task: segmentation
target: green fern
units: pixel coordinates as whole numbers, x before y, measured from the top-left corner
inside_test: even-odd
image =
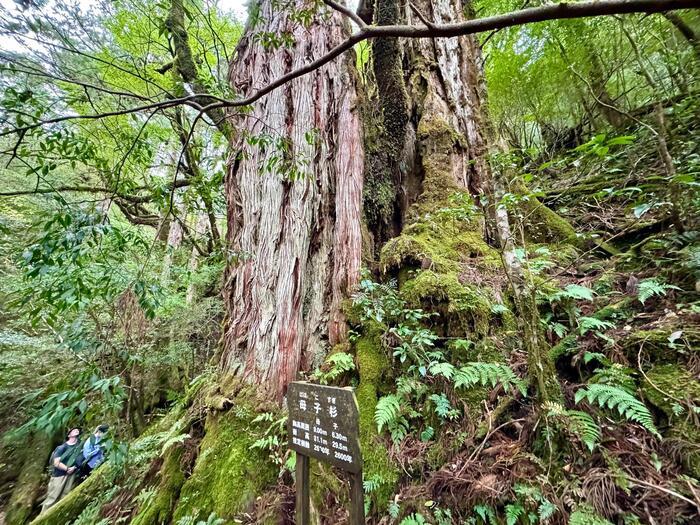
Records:
[[[660,282],[653,278],[641,280],[638,284],[638,299],[643,304],[647,300],[653,296],[664,296],[669,289],[680,289],[676,286],[670,285]]]
[[[431,374],[436,376],[441,375],[450,381],[452,379],[455,373],[456,369],[452,364],[445,362],[437,362],[430,365],[429,370]]]
[[[635,371],[618,363],[611,363],[610,365],[595,370],[593,375],[588,383],[606,384],[618,387],[626,391],[634,396],[636,389],[636,382],[633,376]]]
[[[420,433],[420,437],[421,441],[426,442],[433,438],[435,432],[433,427],[432,426],[428,426]]]
[[[385,426],[389,426],[392,422],[396,422],[400,418],[401,404],[401,399],[392,393],[379,399],[376,405],[374,420],[380,433]]]
[[[625,390],[615,386],[603,384],[590,384],[585,388],[579,389],[575,395],[575,402],[578,403],[585,398],[590,403],[596,404],[603,408],[616,409],[619,413],[627,419],[638,423],[657,437],[661,437],[653,422],[653,417],[645,405],[641,401]]]
[[[516,375],[511,368],[504,364],[496,363],[470,362],[465,366],[456,371],[454,378],[454,385],[456,389],[462,387],[469,388],[478,385],[485,386],[489,385],[493,387],[501,383],[507,392],[513,387],[517,388],[523,396],[527,396],[527,384]]]
[[[587,447],[592,452],[600,439],[600,428],[589,414],[581,411],[571,410],[564,408],[561,404],[552,402],[545,402],[543,408],[547,411],[547,415],[561,421],[571,433],[577,436]]]
[[[403,519],[400,523],[400,525],[426,525],[429,523],[425,519],[423,515],[419,513],[415,513],[408,516]]]
[[[563,299],[582,300],[587,300],[592,301],[595,293],[591,288],[586,287],[576,284],[568,284],[564,290],[558,291],[551,296],[549,300],[555,301],[559,301]]]
[[[519,518],[525,514],[526,512],[525,508],[519,503],[512,504],[506,505],[505,509],[506,521],[506,525],[514,525],[518,523]]]
[[[598,331],[610,329],[616,327],[613,323],[606,321],[600,320],[596,318],[592,317],[587,317],[583,316],[578,320],[579,324],[579,331],[580,335],[584,335],[588,332],[592,330]]]
[[[449,400],[445,394],[432,394],[429,398],[435,405],[435,412],[442,420],[447,419],[452,420],[456,419],[459,415],[458,411],[452,408]]]
[[[493,507],[486,505],[481,504],[473,506],[474,511],[481,520],[483,524],[497,525],[497,519],[496,514]]]
[[[570,516],[568,525],[612,525],[611,522],[600,516],[588,505],[580,505]]]

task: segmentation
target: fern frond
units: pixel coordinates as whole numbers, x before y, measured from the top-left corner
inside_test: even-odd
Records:
[[[429,523],[425,519],[423,515],[419,513],[414,513],[404,518],[400,523],[400,525],[426,525]]]
[[[556,418],[562,422],[570,432],[579,438],[587,447],[592,452],[600,439],[600,428],[591,416],[585,412],[574,410],[569,410],[565,408],[560,404],[551,402],[545,402],[542,407],[547,411],[548,416]]]
[[[506,521],[506,525],[516,525],[520,517],[526,513],[525,509],[519,502],[514,504],[510,504],[505,506]]]
[[[437,362],[430,365],[429,370],[431,374],[436,375],[441,375],[450,380],[453,378],[456,369],[452,364],[445,362]]]
[[[664,296],[669,289],[679,289],[677,286],[669,285],[652,278],[648,278],[640,281],[638,284],[638,299],[643,304],[647,300],[653,296]]]
[[[381,432],[384,426],[388,426],[393,422],[397,421],[399,417],[401,408],[401,401],[398,396],[392,394],[379,398],[375,410],[374,419],[378,429],[378,432]]]
[[[462,387],[469,388],[477,385],[494,387],[498,384],[501,383],[506,391],[513,387],[517,388],[525,397],[527,393],[527,384],[517,376],[509,366],[499,363],[470,362],[465,366],[456,371],[454,377],[454,385],[456,389]]]
[[[558,301],[563,299],[584,300],[592,300],[595,293],[591,288],[586,287],[576,284],[568,284],[565,289],[557,292],[551,296],[551,301]]]
[[[592,330],[605,330],[610,329],[615,327],[614,323],[607,321],[600,320],[596,318],[592,317],[587,317],[583,316],[578,320],[579,324],[579,331],[581,335],[585,335],[588,332]]]
[[[458,410],[453,409],[451,405],[449,400],[445,394],[432,394],[429,398],[435,405],[435,413],[442,419],[455,419],[459,414]]]
[[[585,398],[589,403],[596,404],[601,407],[606,407],[612,410],[616,409],[620,415],[631,421],[637,422],[650,432],[658,437],[661,437],[653,422],[653,418],[647,407],[638,399],[630,393],[623,389],[615,386],[603,384],[590,384],[585,388],[579,389],[575,395],[575,402],[578,403]]]
[[[588,505],[580,505],[570,516],[569,521],[569,525],[612,525],[611,522],[600,516]]]

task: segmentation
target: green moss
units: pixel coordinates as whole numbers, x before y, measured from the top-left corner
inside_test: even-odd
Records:
[[[524,226],[527,236],[532,242],[551,243],[564,243],[583,248],[583,240],[576,235],[576,231],[568,221],[542,203],[530,193],[524,184],[516,184],[514,188],[516,192],[529,197],[520,201],[518,205],[518,211],[523,218]]]
[[[51,452],[51,440],[45,434],[37,434],[32,437],[30,446],[26,449],[21,470],[14,489],[5,510],[5,525],[22,525],[27,522],[35,503],[47,485],[45,476],[47,460]]]
[[[456,273],[439,274],[429,270],[418,272],[415,278],[408,281],[404,287],[403,291],[407,299],[414,304],[423,305],[427,302],[446,304],[445,314],[448,321],[455,320],[448,328],[447,333],[464,333],[468,331],[476,335],[486,335],[489,330],[489,321],[491,317],[491,299],[486,297],[483,289],[461,283]]]
[[[180,493],[181,488],[185,481],[185,477],[180,463],[182,456],[182,446],[172,446],[166,453],[159,473],[160,479],[154,499],[138,512],[131,523],[135,525],[164,525],[170,522],[171,517]]]
[[[398,468],[389,459],[385,445],[377,442],[378,436],[374,419],[374,415],[378,397],[379,386],[383,378],[391,368],[389,360],[382,348],[380,340],[381,332],[377,327],[371,327],[369,332],[358,339],[356,346],[357,364],[360,377],[360,382],[356,390],[356,395],[359,407],[360,421],[360,439],[364,462],[364,479],[374,479],[380,481],[380,487],[371,495],[376,507],[383,512],[395,490],[398,479]]]
[[[642,389],[644,395],[649,402],[658,408],[672,421],[675,417],[673,409],[675,405],[689,401],[697,404],[700,400],[700,384],[689,371],[676,364],[656,365],[648,371]]]
[[[417,138],[419,142],[422,155],[423,179],[423,191],[409,214],[413,220],[427,213],[433,212],[437,208],[446,204],[450,196],[463,189],[458,186],[451,170],[453,147],[464,140],[449,123],[439,116],[427,115],[420,120],[417,130]]]
[[[380,266],[384,271],[398,270],[402,294],[415,307],[431,308],[440,312],[445,323],[444,331],[451,335],[461,335],[468,333],[487,335],[492,317],[491,307],[494,302],[493,286],[497,283],[468,284],[471,275],[481,280],[488,280],[489,276],[497,275],[501,264],[499,254],[485,243],[478,225],[475,220],[444,220],[434,213],[424,215],[405,228],[402,234],[388,242],[381,251]],[[445,201],[442,206],[448,206],[449,202]],[[407,273],[406,268],[415,268]]]
[[[687,472],[696,478],[700,478],[700,428],[690,420],[685,419],[681,419],[672,426],[667,433],[667,438],[679,440],[683,444],[680,448],[682,452],[681,456],[681,460]]]
[[[317,523],[321,523],[326,522],[334,516],[329,516],[324,511],[330,510],[334,515],[336,508],[328,509],[328,503],[329,499],[336,499],[340,505],[348,508],[349,496],[349,488],[338,475],[337,471],[329,465],[329,464],[311,459],[310,468],[310,496],[311,502],[312,522]]]
[[[202,441],[196,464],[191,476],[187,479],[181,489],[178,503],[174,513],[173,522],[187,515],[204,520],[212,512],[225,519],[232,520],[236,515],[249,509],[259,494],[276,479],[277,471],[274,465],[262,451],[250,448],[257,438],[257,433],[250,430],[250,423],[254,416],[254,411],[240,402],[235,408],[225,413],[215,413],[208,416],[205,426],[205,436]]]
[[[694,350],[700,348],[700,330],[690,325],[682,325],[680,323],[673,326],[655,328],[647,330],[638,330],[631,332],[620,343],[630,356],[634,358],[641,347],[645,354],[656,363],[676,363],[679,351],[685,352],[689,349]],[[671,343],[670,339],[671,334],[678,331],[682,331],[682,338]]]

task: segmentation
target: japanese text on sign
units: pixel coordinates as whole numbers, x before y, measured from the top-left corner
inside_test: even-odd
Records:
[[[350,472],[360,472],[362,463],[358,435],[358,426],[359,414],[356,400],[352,389],[332,387],[301,382],[294,382],[289,385],[288,396],[289,418],[288,427],[290,448],[298,452],[330,463]]]

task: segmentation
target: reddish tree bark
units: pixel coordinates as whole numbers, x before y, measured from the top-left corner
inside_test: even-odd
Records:
[[[234,130],[233,152],[241,152],[231,163],[225,187],[228,209],[228,245],[235,258],[225,273],[224,297],[227,309],[222,365],[281,397],[300,369],[309,369],[331,346],[343,340],[346,330],[340,303],[359,277],[361,244],[361,206],[363,163],[362,136],[352,58],[348,56],[330,63],[308,75],[296,79],[258,101],[248,116],[229,119]],[[264,0],[260,6],[262,24],[242,38],[229,76],[233,89],[244,95],[324,53],[348,36],[349,25],[337,14],[306,29],[291,23],[286,12],[274,11],[269,0]],[[281,153],[273,147],[248,146],[246,134],[281,136],[289,140],[289,158],[302,159],[304,176],[294,181],[264,167]],[[253,36],[256,31],[292,32],[297,42],[289,48],[265,51]],[[306,136],[315,129],[318,139],[311,145]]]

